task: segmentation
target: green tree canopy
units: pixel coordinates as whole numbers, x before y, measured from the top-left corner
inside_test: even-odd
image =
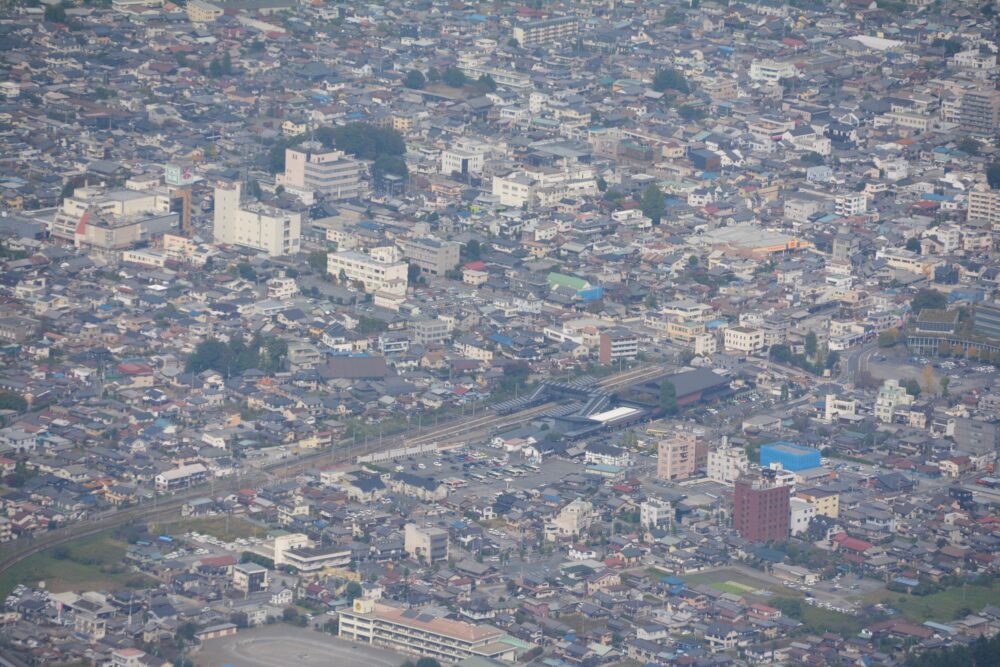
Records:
[[[911,301],[911,309],[915,314],[925,309],[945,309],[947,305],[947,300],[944,294],[934,289],[925,288],[918,291]]]
[[[652,84],[653,89],[659,92],[671,90],[686,94],[690,91],[690,87],[685,77],[678,71],[672,68],[661,68],[655,73]]]
[[[660,385],[659,405],[666,415],[673,415],[678,413],[679,407],[677,402],[676,389],[675,385],[670,380],[663,380]]]
[[[411,89],[422,89],[426,83],[426,79],[423,73],[415,69],[407,72],[407,73],[403,81],[404,86]]]
[[[650,185],[644,190],[641,202],[641,209],[644,215],[652,220],[654,224],[659,224],[665,211],[665,201],[663,193],[656,185]]]
[[[442,78],[443,82],[450,87],[459,88],[465,86],[468,82],[466,75],[461,70],[456,67],[448,67],[445,71]]]
[[[407,152],[405,142],[400,134],[393,129],[377,127],[368,123],[355,122],[340,126],[318,128],[314,134],[315,138],[325,146],[335,148],[365,160],[374,160],[383,155],[391,155],[400,156]]]

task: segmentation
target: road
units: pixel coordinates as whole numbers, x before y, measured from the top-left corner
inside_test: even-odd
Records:
[[[360,447],[349,447],[349,441],[343,441],[325,450],[296,457],[294,462],[281,461],[244,472],[234,478],[190,488],[166,497],[125,509],[112,510],[62,528],[48,532],[37,538],[20,539],[9,543],[0,550],[0,574],[27,558],[44,550],[131,523],[145,523],[174,516],[187,501],[205,495],[210,489],[219,495],[265,483],[268,479],[293,477],[317,464],[349,461],[358,456],[396,447],[432,443],[443,444],[496,429],[525,423],[554,407],[556,403],[549,403],[508,415],[500,416],[487,411],[484,415],[470,419],[460,418],[410,438],[406,434],[389,437]],[[658,365],[648,365],[604,377],[598,384],[604,389],[616,389],[663,374],[666,368]]]
[[[866,369],[872,354],[878,349],[877,342],[870,342],[852,350],[841,360],[840,367],[841,370],[837,380],[838,384],[844,384],[852,378],[859,372]]]

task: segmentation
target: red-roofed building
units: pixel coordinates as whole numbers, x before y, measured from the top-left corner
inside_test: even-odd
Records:
[[[846,533],[841,532],[832,537],[832,541],[835,549],[848,551],[857,554],[864,554],[869,550],[874,548],[874,545],[863,540],[851,537]]]

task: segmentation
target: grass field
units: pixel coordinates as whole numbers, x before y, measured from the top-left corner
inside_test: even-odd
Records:
[[[844,635],[856,635],[865,625],[860,617],[853,616],[839,612],[810,605],[803,605],[801,621],[813,632],[820,633],[828,631]]]
[[[211,536],[221,540],[229,541],[240,538],[257,537],[265,535],[267,530],[245,519],[237,517],[230,517],[227,524],[226,517],[221,516],[203,518],[185,519],[168,523],[157,524],[156,528],[161,533],[172,535],[181,535],[192,531]]]
[[[141,587],[150,585],[153,580],[126,567],[123,563],[126,547],[125,543],[116,540],[107,532],[78,540],[61,549],[55,548],[43,551],[19,563],[0,575],[0,598],[6,598],[18,584],[33,585],[40,581],[44,581],[48,590],[55,592],[91,590],[112,590],[130,587]]]
[[[764,590],[768,591],[775,597],[793,598],[798,599],[803,597],[800,592],[775,583],[770,582],[765,579],[754,577],[734,569],[725,568],[715,571],[699,573],[681,577],[686,582],[693,585],[706,585],[721,591],[742,595]]]
[[[874,603],[881,602],[899,611],[908,618],[916,622],[931,620],[942,622],[948,622],[956,619],[961,609],[968,609],[976,613],[989,604],[996,604],[1000,597],[1000,580],[994,580],[991,586],[975,585],[954,588],[925,596],[914,596],[882,590],[865,598],[866,603]]]

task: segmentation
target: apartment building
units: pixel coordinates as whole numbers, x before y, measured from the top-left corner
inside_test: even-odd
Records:
[[[272,256],[283,256],[297,253],[300,247],[301,225],[301,214],[264,205],[258,202],[241,203],[242,187],[238,182],[218,183],[215,189],[213,234],[215,243],[241,246],[262,252]]]
[[[749,74],[749,78],[753,81],[768,84],[778,84],[782,79],[793,78],[799,73],[793,63],[785,63],[767,59],[763,60],[754,60],[751,64]]]
[[[513,30],[513,37],[523,47],[527,48],[575,39],[578,33],[579,22],[576,17],[557,17],[544,20],[525,21],[515,26]]]
[[[407,523],[404,528],[404,548],[407,554],[415,560],[429,564],[443,560],[447,560],[449,552],[449,536],[446,530],[430,526],[420,526],[414,523]]]
[[[165,471],[155,476],[154,480],[156,491],[171,491],[177,489],[184,488],[200,482],[206,478],[208,471],[206,467],[198,462],[193,464],[183,465],[173,469]]]
[[[878,421],[885,423],[893,423],[900,408],[907,407],[913,403],[913,398],[896,379],[889,379],[884,382],[877,395],[875,406],[875,415]]]
[[[839,500],[840,496],[837,492],[811,488],[796,490],[796,497],[804,500],[815,506],[815,515],[822,515],[835,519],[839,517]]]
[[[562,508],[559,513],[545,525],[545,536],[548,541],[555,541],[561,538],[576,537],[589,528],[593,519],[593,505],[589,502],[579,499],[575,499]]]
[[[408,283],[408,266],[406,262],[384,261],[357,251],[342,251],[328,254],[327,261],[327,272],[335,277],[340,277],[342,272],[347,280],[361,282],[365,292],[372,294],[381,291],[399,295],[405,295]]]
[[[137,244],[147,242],[176,228],[179,220],[178,214],[170,211],[170,198],[165,194],[124,189],[108,190],[98,187],[76,188],[72,196],[65,198],[53,216],[50,225],[50,236],[71,243],[77,247],[93,249],[99,251],[118,251],[130,248]]]
[[[707,477],[713,481],[724,484],[732,484],[739,478],[746,473],[749,467],[749,459],[744,448],[725,445],[707,454]]]
[[[365,190],[362,178],[364,164],[341,151],[325,150],[318,142],[308,142],[294,148],[286,148],[285,170],[283,175],[279,175],[277,182],[291,192],[296,194],[309,192],[320,194],[331,200],[344,200],[358,197]]]
[[[957,121],[962,129],[971,133],[984,136],[992,135],[994,131],[1000,128],[1000,91],[985,86],[962,91],[958,105]]]
[[[1000,228],[1000,191],[994,190],[985,184],[980,184],[969,191],[967,201],[967,222],[986,223],[993,227]]]
[[[449,665],[472,657],[514,661],[516,653],[513,644],[502,642],[505,636],[502,631],[487,625],[478,625],[447,619],[414,609],[401,609],[363,598],[354,601],[353,607],[339,613],[339,637],[382,647],[398,653],[404,653],[430,657]]]
[[[674,523],[675,511],[673,504],[667,501],[653,497],[648,499],[640,504],[640,525],[649,528],[662,528],[671,526]]]
[[[452,323],[450,319],[432,318],[420,318],[412,321],[411,328],[413,332],[414,342],[422,345],[442,343],[448,340],[452,332]]]
[[[514,171],[507,174],[494,176],[492,182],[492,194],[500,199],[501,204],[505,206],[534,208],[555,206],[561,199],[596,195],[598,191],[593,169],[586,165],[573,165],[562,169],[557,169],[546,167],[533,167]]]
[[[765,342],[764,332],[758,329],[741,326],[731,327],[726,329],[724,335],[724,347],[728,350],[751,354],[763,350]]]
[[[485,162],[485,153],[452,148],[441,152],[441,173],[448,176],[456,175],[464,179],[469,176],[482,174]]]
[[[852,194],[850,195],[840,195],[835,198],[835,213],[838,215],[848,217],[859,215],[867,212],[868,200],[866,196],[862,194]]]
[[[460,244],[452,241],[442,241],[431,238],[398,238],[396,242],[404,257],[423,271],[439,277],[456,268],[460,262]]]
[[[733,516],[733,527],[743,538],[753,542],[786,541],[790,530],[790,487],[776,484],[771,480],[761,477],[739,479],[735,484]]]
[[[246,594],[267,590],[268,573],[268,569],[260,565],[248,562],[238,564],[233,567],[233,588]]]
[[[658,445],[657,456],[657,478],[675,481],[688,479],[695,473],[697,457],[698,435],[690,431],[677,431],[661,440]]]
[[[639,341],[638,336],[626,329],[616,328],[601,333],[599,339],[599,363],[603,365],[616,363],[620,360],[634,360],[638,354]]]

